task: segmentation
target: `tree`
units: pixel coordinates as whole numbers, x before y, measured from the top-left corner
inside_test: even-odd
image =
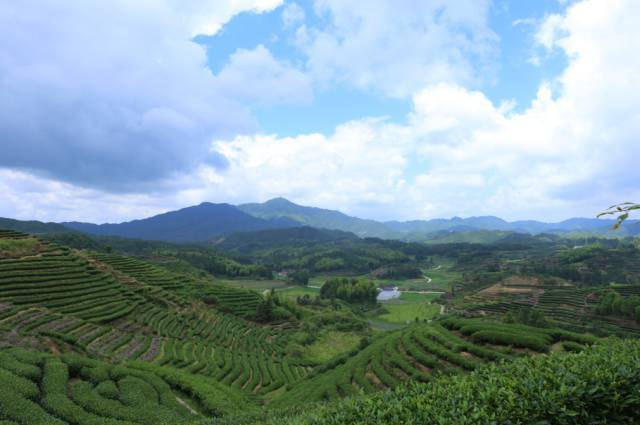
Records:
[[[623,222],[629,218],[630,213],[636,210],[640,210],[640,205],[632,202],[625,202],[620,204],[614,205],[610,207],[606,210],[597,216],[600,217],[608,215],[612,215],[617,216],[617,220],[613,227],[615,229],[619,228]]]
[[[321,298],[330,299],[332,300],[337,298],[352,303],[376,303],[377,289],[375,283],[371,281],[363,279],[347,278],[342,278],[338,277],[327,280],[320,290],[320,294]]]
[[[295,284],[299,284],[300,285],[305,286],[308,284],[310,277],[310,273],[306,270],[297,270],[290,274],[291,279]]]
[[[264,323],[273,320],[274,314],[274,302],[272,297],[268,296],[268,297],[261,301],[258,305],[256,309],[255,320]]]

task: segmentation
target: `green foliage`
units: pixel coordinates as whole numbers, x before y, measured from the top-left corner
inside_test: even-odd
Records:
[[[506,323],[518,323],[532,326],[537,327],[548,327],[548,322],[545,317],[543,312],[539,310],[526,307],[522,307],[517,310],[516,314],[510,311],[509,311],[502,320]]]
[[[37,253],[37,249],[39,245],[38,241],[33,238],[26,238],[22,239],[0,239],[0,258],[7,257],[20,257]]]
[[[296,270],[290,274],[291,281],[296,284],[306,286],[308,283],[311,276],[308,270]]]
[[[142,258],[162,258],[170,262],[160,262],[165,267],[171,268],[180,264],[189,266],[196,270],[217,276],[238,277],[247,277],[251,276],[265,278],[271,278],[272,272],[270,268],[264,265],[256,264],[244,264],[229,257],[210,247],[197,245],[187,245],[156,241],[149,241],[138,239],[130,239],[112,236],[85,235],[81,233],[67,232],[46,235],[46,238],[50,241],[77,249],[84,249],[109,254],[114,253]]]
[[[489,330],[481,330],[473,333],[472,336],[473,341],[480,342],[484,342],[493,344],[510,345],[518,347],[529,348],[538,351],[546,351],[548,348],[549,340],[541,337],[516,334],[512,333]]]
[[[278,296],[272,288],[264,297],[260,303],[258,303],[254,317],[257,322],[265,323],[273,321],[281,321],[288,320],[300,315],[300,313],[294,303],[283,299]]]
[[[640,308],[640,296],[636,295],[633,295],[629,297],[623,297],[617,292],[613,290],[606,290],[600,297],[596,309],[596,313],[602,315],[610,315],[621,316],[640,321],[637,313]]]
[[[606,210],[598,215],[598,217],[609,215],[615,215],[617,220],[615,226],[614,224],[614,229],[618,229],[624,221],[628,219],[631,213],[637,210],[640,210],[640,205],[632,202],[625,202],[620,204],[614,205],[610,207]]]
[[[358,397],[314,408],[305,407],[304,411],[279,412],[262,418],[260,423],[290,425],[332,425],[345,424],[360,425],[413,424],[460,425],[495,424],[560,424],[571,425],[604,423],[619,424],[632,424],[637,422],[637,413],[640,409],[640,361],[640,341],[632,340],[622,341],[618,340],[573,354],[555,353],[551,355],[522,359],[506,364],[485,366],[467,375],[441,378],[426,384],[407,384],[392,391],[369,397]],[[213,422],[217,424],[230,424],[241,425],[255,423],[255,418],[241,417]]]
[[[418,311],[411,311],[411,324],[388,332],[372,333],[365,314],[373,310],[377,293],[374,283],[364,279],[330,278],[321,290],[301,287],[267,293],[239,288],[211,278],[203,261],[216,255],[210,248],[104,240],[96,242],[100,252],[74,251],[43,240],[37,239],[36,256],[0,259],[0,321],[9,341],[57,353],[53,355],[17,350],[0,350],[0,385],[13,391],[0,390],[0,422],[5,419],[18,423],[103,423],[176,424],[198,419],[185,404],[204,416],[229,416],[239,411],[256,411],[261,404],[288,409],[305,402],[329,401],[396,388],[408,382],[439,382],[440,375],[455,375],[482,369],[483,364],[552,351],[583,352],[598,339],[558,329],[551,312],[566,311],[569,307],[590,312],[597,298],[585,296],[600,289],[555,287],[567,281],[546,273],[535,273],[544,291],[535,307],[514,309],[507,322],[454,318],[429,323],[413,320]],[[435,281],[445,281],[465,297],[468,287],[487,285],[530,268],[547,264],[555,272],[575,272],[578,280],[598,269],[603,272],[589,282],[606,281],[613,275],[606,263],[614,260],[628,281],[634,279],[639,251],[620,242],[574,250],[547,245],[478,246],[467,244],[429,246],[400,242],[346,238],[265,248],[250,258],[220,256],[243,267],[316,272],[318,267],[342,267],[365,271],[388,265],[404,269],[446,264],[446,272],[435,270],[426,273]],[[617,286],[602,307],[626,318],[640,313],[636,286]],[[0,232],[0,240],[19,241],[29,237],[13,232]],[[106,252],[122,252],[122,247],[138,251],[146,260]],[[631,321],[605,317],[609,321],[627,324]],[[311,293],[323,295],[315,298],[294,297]],[[28,409],[30,416],[21,416],[16,409]],[[413,293],[411,302],[426,295]],[[277,415],[284,422],[286,410]],[[412,284],[426,285],[426,279]]]
[[[196,379],[180,378],[165,373],[162,369],[140,370],[132,368],[112,365],[77,355],[54,356],[15,349],[0,351],[0,418],[11,419],[21,424],[45,424],[114,425],[118,424],[165,425],[189,422],[194,416],[178,402],[176,397],[184,397],[180,394],[171,389],[178,386],[185,391],[202,385]],[[205,402],[218,404],[216,412],[228,412],[228,406],[233,403],[235,411],[240,399],[227,390],[221,390],[223,395],[214,400],[212,393],[202,394],[194,390]],[[16,364],[38,368],[40,372],[36,374],[29,372],[30,378],[22,377],[7,369],[7,364],[22,373]]]
[[[353,303],[375,303],[377,295],[377,287],[375,283],[371,281],[363,279],[347,278],[342,278],[338,277],[327,280],[320,290],[320,297],[327,299],[339,299]]]
[[[449,329],[458,330],[465,335],[469,336],[473,341],[496,344],[509,345],[516,347],[527,348],[537,351],[544,352],[548,351],[551,345],[555,342],[568,340],[584,344],[594,344],[598,339],[590,335],[579,334],[556,328],[540,328],[527,325],[502,323],[481,319],[470,319],[448,318],[442,321],[443,325]]]
[[[403,264],[411,261],[410,255],[404,251],[411,245],[405,243],[368,238],[360,239],[348,233],[302,227],[295,228],[233,234],[216,246],[231,255],[241,258],[247,258],[258,264],[270,265],[275,270],[307,270],[311,273],[336,272],[354,272],[365,273],[389,264]]]
[[[275,304],[271,297],[267,297],[262,301],[260,302],[256,308],[255,319],[256,321],[264,323],[274,320],[274,316]]]
[[[420,278],[424,275],[421,269],[415,265],[409,264],[402,264],[400,265],[394,265],[387,267],[383,268],[382,272],[377,275],[376,277],[384,279],[413,279]]]

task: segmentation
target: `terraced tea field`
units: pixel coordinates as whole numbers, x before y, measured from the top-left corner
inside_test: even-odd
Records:
[[[558,329],[542,329],[519,325],[509,325],[476,320],[450,319],[438,324],[415,324],[399,330],[383,334],[373,339],[367,347],[351,356],[345,356],[339,361],[334,361],[321,373],[317,371],[306,380],[292,386],[290,391],[273,400],[275,406],[291,405],[297,398],[312,401],[330,400],[363,392],[368,393],[394,387],[410,379],[426,383],[436,374],[449,374],[473,370],[483,363],[549,351],[554,346],[576,351],[585,344],[595,343],[596,338],[586,335],[576,334]]]
[[[0,329],[5,340],[26,342],[54,352],[78,352],[111,362],[140,361],[147,367],[181,371],[253,397],[264,395],[305,377],[311,369],[309,363],[292,357],[286,352],[286,331],[261,327],[238,317],[253,310],[261,298],[258,293],[222,285],[198,288],[198,282],[174,274],[136,259],[112,255],[94,254],[88,256],[25,235],[4,232],[1,237],[10,240],[36,240],[30,255],[0,259]],[[217,309],[211,308],[190,296],[195,292],[215,295]]]
[[[508,284],[502,283],[499,291],[491,289],[497,285],[479,292],[469,297],[467,301],[476,304],[468,310],[481,314],[500,315],[509,312],[517,313],[522,308],[532,308],[542,312],[547,319],[567,329],[579,332],[597,332],[601,334],[617,334],[623,336],[640,336],[640,326],[614,318],[596,316],[594,311],[596,294],[604,287],[582,287],[578,288],[570,286],[544,285]],[[624,296],[640,295],[640,286],[635,285],[616,285],[609,287]]]
[[[388,303],[389,324],[402,323],[402,328],[378,333],[363,342],[359,334],[333,331],[321,332],[317,340],[301,347],[297,332],[305,327],[303,320],[262,326],[250,320],[263,298],[260,292],[223,284],[212,279],[184,276],[134,257],[73,250],[21,233],[0,231],[0,418],[0,424],[179,424],[236,411],[255,412],[260,406],[289,407],[305,402],[319,401],[394,388],[406,381],[430,382],[434,377],[471,371],[482,364],[553,351],[580,351],[584,346],[596,342],[596,338],[554,328],[544,329],[477,319],[444,318],[427,323],[441,308],[428,302],[438,295],[405,293],[397,303]],[[560,320],[577,320],[571,312],[589,308],[588,291],[557,288],[535,295],[538,306]],[[318,288],[292,288],[279,291],[285,299],[318,292]],[[407,310],[407,306],[434,308],[428,311]],[[619,290],[634,294],[637,288],[625,286]],[[488,308],[502,309],[500,302],[493,301]]]
[[[177,390],[175,380],[164,378],[152,371],[126,366],[115,366],[81,356],[70,354],[56,356],[16,349],[0,351],[0,422],[10,424],[48,425],[61,424],[147,424],[151,425],[187,423],[203,414],[214,415],[237,409],[247,402],[243,396],[214,382],[205,386],[209,396],[200,400]]]

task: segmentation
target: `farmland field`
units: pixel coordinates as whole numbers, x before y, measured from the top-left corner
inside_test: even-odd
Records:
[[[304,354],[306,358],[318,363],[324,363],[336,356],[352,350],[357,347],[361,339],[357,334],[347,332],[329,331],[324,333],[312,344],[306,347]]]
[[[247,289],[254,290],[259,292],[263,292],[264,290],[277,289],[283,288],[289,286],[287,282],[279,280],[271,280],[241,279],[216,279],[222,284],[223,284],[243,289]]]
[[[318,296],[320,293],[320,289],[313,287],[291,286],[292,285],[279,289],[275,292],[289,299],[295,300],[297,297],[306,295],[313,296]]]
[[[375,316],[375,319],[386,322],[399,324],[403,323],[407,323],[417,320],[428,320],[434,318],[440,311],[440,304],[430,303],[438,295],[401,292],[400,298],[383,302],[381,304],[386,313]]]

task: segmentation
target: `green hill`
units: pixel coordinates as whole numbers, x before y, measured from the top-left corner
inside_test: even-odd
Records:
[[[518,424],[637,424],[640,401],[637,396],[640,391],[640,340],[619,340],[591,348],[577,354],[554,353],[550,355],[525,358],[510,363],[484,366],[469,374],[452,377],[441,377],[427,384],[402,385],[393,391],[380,393],[370,397],[354,397],[335,403],[316,405],[258,416],[242,416],[209,422],[220,425],[225,424],[244,425],[259,423],[270,425],[322,425],[347,424],[356,425],[435,424],[439,425]]]
[[[285,349],[288,331],[265,328],[240,318],[252,314],[261,298],[257,293],[177,274],[133,258],[71,250],[31,236],[11,231],[1,231],[0,237],[0,346],[23,347],[54,353],[73,353],[114,365],[123,364],[160,376],[179,394],[187,394],[206,416],[225,411],[233,400],[239,400],[237,408],[258,408],[258,398],[306,376],[310,369],[307,361],[289,354]],[[68,413],[59,413],[44,402],[45,411],[70,423],[103,423],[96,419],[75,421],[69,418],[81,409],[76,401],[63,401],[70,405]],[[78,367],[58,364],[56,368],[74,382],[88,379]],[[0,418],[15,419],[15,412],[6,413],[7,403],[0,406]],[[215,295],[215,309],[200,301],[208,295]],[[46,372],[47,359],[35,363],[36,367],[44,364],[45,372],[33,372],[35,378]],[[237,394],[227,400],[226,393]],[[35,393],[27,398],[35,401]]]
[[[106,224],[98,225],[90,223],[69,222],[61,224],[71,229],[95,235],[107,235],[150,240],[156,240],[172,242],[207,242],[218,236],[240,231],[249,231],[296,226],[298,223],[285,219],[263,219],[252,216],[229,204],[214,204],[205,202],[199,205],[173,211],[147,218],[116,224]]]
[[[64,233],[70,232],[71,230],[60,224],[54,223],[46,223],[38,221],[25,221],[6,218],[0,218],[0,229],[6,229],[21,232],[39,235],[46,235]]]
[[[250,215],[264,219],[270,219],[287,218],[308,226],[320,228],[339,230],[353,233],[361,237],[369,237],[392,238],[400,236],[399,234],[380,222],[352,217],[337,211],[313,207],[309,207],[298,205],[283,198],[276,198],[263,203],[252,203],[239,205],[238,208]]]
[[[539,265],[586,273],[593,268],[607,271],[607,262],[619,268],[614,276],[634,274],[637,250],[622,241],[605,241],[600,245],[568,250],[563,243],[520,238],[504,244],[423,244],[358,237],[344,232],[301,227],[230,235],[235,250],[257,255],[241,267],[256,267],[255,261],[282,259],[282,264],[315,264],[340,259],[350,267],[408,263],[429,267],[425,273],[437,280],[445,273],[468,274],[438,301],[454,314],[394,326],[392,330],[373,330],[366,321],[384,307],[315,297],[321,290],[270,280],[219,280],[192,263],[175,267],[189,253],[202,258],[212,254],[207,247],[63,234],[48,239],[10,230],[0,230],[0,424],[204,424],[479,423],[526,423],[530,417],[541,423],[601,423],[604,417],[626,424],[637,406],[638,364],[638,344],[566,331],[558,327],[570,323],[553,318],[537,327],[505,320],[500,311],[488,317],[467,318],[486,305],[478,295],[487,286],[482,279],[478,287],[474,280],[490,265],[490,279],[506,275],[510,266],[522,270]],[[569,317],[567,305],[577,310],[587,309],[586,293],[562,281],[539,297],[539,306]],[[618,293],[629,297],[637,294],[637,286],[615,286]],[[274,292],[261,292],[274,282],[281,286]],[[331,356],[319,357],[317,353],[331,349]],[[312,267],[314,279],[326,279]],[[76,249],[53,242],[69,241]],[[251,282],[256,291],[239,287]]]

